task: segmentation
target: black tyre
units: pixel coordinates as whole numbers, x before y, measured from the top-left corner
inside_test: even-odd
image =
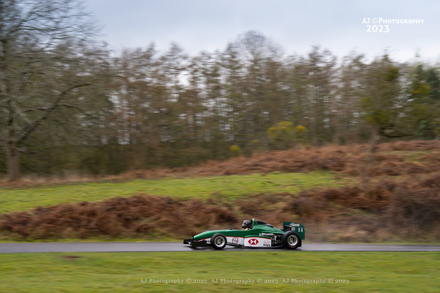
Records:
[[[283,243],[285,248],[290,249],[295,249],[301,246],[301,239],[299,234],[293,231],[291,231],[286,233],[285,233],[283,237]]]
[[[226,245],[227,244],[227,240],[225,236],[223,234],[217,233],[211,237],[211,245],[214,249],[219,250],[223,249]]]

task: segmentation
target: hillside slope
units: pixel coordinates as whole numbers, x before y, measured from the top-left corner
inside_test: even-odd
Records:
[[[355,241],[360,242],[381,241],[438,241],[440,237],[440,141],[410,141],[379,145],[377,152],[372,155],[367,154],[365,145],[333,146],[318,148],[305,147],[301,149],[257,154],[249,158],[241,157],[223,162],[211,162],[188,168],[134,171],[93,183],[61,184],[28,188],[3,188],[1,197],[3,213],[10,212],[0,216],[0,238],[29,239],[87,238],[96,236],[137,238],[166,237],[184,237],[206,229],[238,227],[244,218],[260,218],[278,226],[284,221],[299,221],[307,226],[307,239],[313,241]]]

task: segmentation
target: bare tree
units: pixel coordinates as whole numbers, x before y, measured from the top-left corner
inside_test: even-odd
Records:
[[[19,153],[23,151],[22,147],[24,142],[54,113],[63,108],[77,108],[77,101],[82,99],[80,89],[93,83],[97,73],[105,63],[105,54],[91,50],[92,38],[97,31],[89,15],[85,11],[80,0],[0,0],[0,115],[2,119],[0,131],[0,143],[5,147],[7,160],[7,171],[9,180],[17,180],[20,176],[20,164]]]

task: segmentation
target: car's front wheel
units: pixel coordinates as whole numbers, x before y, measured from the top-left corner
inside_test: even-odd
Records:
[[[298,248],[301,244],[301,239],[299,234],[293,231],[291,231],[284,234],[283,241],[284,247],[288,248],[289,249],[294,249]]]
[[[227,240],[226,238],[223,234],[217,233],[211,237],[211,244],[214,249],[219,250],[223,249],[226,245],[227,244]]]

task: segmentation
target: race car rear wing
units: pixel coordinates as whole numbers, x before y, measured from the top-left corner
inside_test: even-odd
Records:
[[[283,230],[284,232],[293,231],[297,232],[300,236],[303,241],[305,238],[305,230],[303,225],[301,224],[289,222],[284,222],[283,225]]]

